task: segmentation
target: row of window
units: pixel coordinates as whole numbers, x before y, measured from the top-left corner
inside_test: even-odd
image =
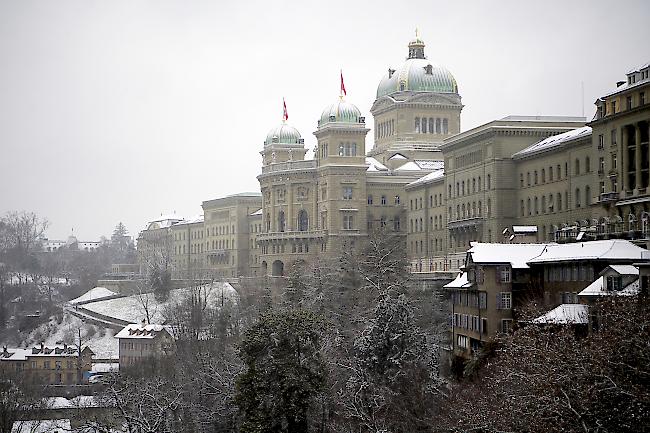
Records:
[[[531,186],[547,183],[547,172],[548,174],[548,182],[553,182],[555,173],[558,181],[562,179],[562,167],[560,163],[556,167],[556,172],[554,173],[554,166],[549,166],[547,171],[544,167],[540,171],[536,170],[526,173],[526,181],[524,184],[524,172],[520,173],[520,187]],[[577,176],[581,174],[581,162],[579,158],[576,158],[574,164],[574,176]],[[590,157],[586,155],[584,168],[586,173],[591,173],[591,168]],[[567,178],[569,171],[569,163],[565,162],[564,173]]]
[[[401,200],[399,195],[395,195],[393,199],[394,206],[395,205],[400,205]],[[367,204],[369,205],[373,205],[374,203],[374,199],[373,195],[368,195],[367,200]],[[387,199],[386,195],[382,195],[380,201],[381,205],[387,205],[388,200]],[[345,197],[345,188],[344,190],[344,199]],[[350,200],[351,198],[351,190],[350,192]]]
[[[476,202],[457,204],[455,215],[453,212],[453,208],[450,206],[448,209],[448,217],[450,221],[454,221],[472,218],[483,217],[483,210],[482,203],[479,199],[478,203]],[[491,205],[491,199],[488,197],[487,202],[486,211],[486,215],[488,218],[491,217],[492,206]]]
[[[372,231],[375,227],[375,222],[379,223],[378,227],[383,228],[387,227],[388,223],[389,222],[385,216],[381,216],[378,221],[373,219],[372,215],[369,214],[367,224],[368,231]],[[393,231],[401,231],[401,221],[399,216],[395,216],[392,221]]]
[[[441,251],[444,249],[443,238],[436,238],[434,239],[429,239],[429,251],[425,251],[426,246],[422,240],[416,241],[410,241],[410,252],[414,254],[422,254]],[[420,266],[421,269],[421,263]]]
[[[379,139],[391,136],[395,134],[395,128],[394,119],[390,119],[383,122],[379,122],[376,129],[375,134],[375,139]]]
[[[568,192],[564,191],[564,201],[562,198],[562,193],[553,194],[545,195],[540,198],[536,197],[532,198],[528,197],[525,202],[522,198],[520,201],[520,216],[530,216],[560,212],[564,209],[569,211],[569,199]],[[576,188],[574,198],[574,207],[579,208],[583,206],[588,206],[592,204],[592,199],[590,186],[586,185],[584,192],[584,202],[583,199],[583,194],[580,188]],[[604,193],[604,182],[601,182],[601,188]]]
[[[594,268],[585,264],[575,264],[573,265],[560,265],[545,267],[544,272],[544,280],[547,282],[583,281],[590,282],[594,280]]]
[[[455,313],[453,316],[453,327],[460,328],[478,332],[482,334],[487,334],[487,324],[488,326],[487,318],[482,318],[478,316],[474,315],[462,314]]]
[[[442,215],[435,215],[429,217],[429,230],[441,230],[445,227],[444,224],[444,219]],[[425,230],[424,227],[424,222],[422,218],[417,218],[413,219],[410,219],[409,233],[421,232]]]
[[[424,134],[428,133],[433,134],[441,134],[445,135],[449,133],[449,123],[447,118],[437,118],[415,117],[414,128],[415,132]]]
[[[482,191],[483,186],[479,175],[478,178],[471,178],[471,184],[469,179],[461,181],[456,182],[455,189],[455,197],[459,197],[471,194]],[[489,173],[486,179],[485,190],[492,190],[491,175]],[[452,198],[452,184],[448,184],[448,198]]]
[[[442,193],[429,195],[428,206],[430,208],[444,205],[443,204],[442,197]],[[423,201],[422,197],[410,200],[410,210],[423,209]]]

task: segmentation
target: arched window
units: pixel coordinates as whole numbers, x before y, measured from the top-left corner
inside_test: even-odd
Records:
[[[576,188],[575,193],[575,207],[577,208],[581,207],[581,201],[580,192],[580,188]],[[578,161],[577,159],[576,161]]]
[[[527,199],[527,213],[529,217],[531,214],[531,200],[529,196]]]
[[[579,175],[580,173],[580,160],[577,158],[576,157],[575,164],[575,175]]]
[[[373,203],[373,197],[372,195],[368,195],[367,201],[368,205],[372,205]]]
[[[429,118],[429,133],[435,133],[435,129],[434,120],[433,118]]]
[[[487,190],[491,190],[491,176],[489,173],[487,176]]]
[[[591,204],[591,195],[590,186],[586,186],[585,191],[585,205],[588,206]]]
[[[476,191],[476,180],[474,177],[472,180],[472,193],[475,193]]]
[[[418,133],[420,132],[420,119],[421,118],[417,117],[415,119],[415,132]]]
[[[487,203],[487,216],[488,218],[491,217],[491,200],[492,199],[488,198]]]
[[[462,204],[462,214],[463,220],[466,216],[466,211],[465,204]]]
[[[541,181],[542,183],[546,183],[546,174],[545,169],[542,169],[541,172]]]
[[[541,210],[543,214],[546,214],[547,212],[546,200],[546,196],[544,195],[541,200]]]
[[[465,194],[465,181],[462,181],[461,184],[461,192],[464,197]]]
[[[536,169],[534,172],[534,184],[537,185],[538,183],[538,173]]]
[[[553,168],[551,165],[549,168],[549,181],[553,182]]]
[[[306,210],[303,209],[299,211],[298,216],[298,230],[301,231],[308,231],[309,227],[309,221],[308,214]]]
[[[557,208],[558,211],[562,211],[563,207],[562,206],[562,197],[561,193],[557,193],[557,198],[556,202]]]
[[[426,133],[427,131],[427,118],[422,118],[421,121],[421,133]]]
[[[266,221],[266,231],[269,232],[270,232],[271,222],[271,218],[270,214],[267,214]]]
[[[446,118],[444,118],[442,124],[443,130],[443,134],[448,134],[448,119]]]
[[[482,214],[482,203],[480,200],[478,203],[478,215],[481,216]]]
[[[482,189],[481,178],[479,175],[478,180],[478,191],[480,192]]]
[[[538,199],[538,197],[535,197],[534,200],[534,207],[535,215],[539,214]]]
[[[436,118],[436,133],[440,134],[442,131],[441,124],[441,120],[440,118]]]
[[[591,171],[590,164],[590,159],[588,155],[585,160],[585,172],[587,172],[587,173]]]

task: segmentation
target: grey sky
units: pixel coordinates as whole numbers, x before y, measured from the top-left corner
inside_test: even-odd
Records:
[[[650,2],[644,1],[410,1],[264,1],[256,2],[104,0],[0,1],[0,211],[29,209],[51,220],[49,238],[65,238],[73,227],[78,238],[89,241],[110,233],[117,222],[124,221],[133,236],[151,219],[163,212],[191,216],[199,214],[201,201],[241,191],[257,191],[261,158],[258,153],[268,130],[281,121],[283,95],[287,101],[290,122],[300,130],[309,149],[316,143],[312,133],[322,109],[337,98],[342,67],[350,102],[355,103],[373,124],[369,112],[379,80],[388,67],[399,65],[407,53],[406,46],[418,25],[429,59],[444,65],[455,75],[465,107],[461,119],[463,130],[509,114],[581,115],[581,85],[584,81],[585,116],[592,118],[594,99],[615,86],[628,70],[650,61]],[[373,146],[370,131],[367,148]]]

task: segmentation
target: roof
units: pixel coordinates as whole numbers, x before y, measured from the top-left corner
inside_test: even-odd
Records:
[[[607,271],[609,268],[620,275],[634,275],[638,276],[639,274],[639,270],[636,266],[630,265],[611,265],[601,272],[601,275]]]
[[[533,244],[529,243],[517,244],[507,244],[489,243],[471,242],[471,248],[467,251],[471,255],[473,263],[492,264],[509,264],[514,269],[524,269],[529,268],[527,262],[533,258],[539,256],[542,251],[549,245],[547,244]]]
[[[365,157],[365,163],[369,166],[367,170],[368,171],[384,171],[388,170],[388,168],[376,159],[372,157]]]
[[[160,333],[164,331],[169,333],[169,329],[163,325],[153,324],[130,324],[126,326],[114,336],[114,338],[145,339],[155,339]]]
[[[70,301],[69,301],[72,305],[97,300],[112,297],[119,294],[104,287],[95,287],[82,295]]]
[[[631,296],[639,293],[639,283],[638,279],[634,281],[619,291],[606,290],[605,280],[605,276],[600,276],[577,295],[583,297],[616,296]]]
[[[443,288],[463,288],[471,286],[471,284],[468,280],[468,276],[467,272],[462,272],[457,275],[455,279],[449,283],[443,286]]]
[[[55,346],[51,347],[45,346],[40,346],[26,349],[18,348],[10,348],[4,347],[0,355],[0,361],[14,361],[18,360],[23,361],[28,358],[37,357],[77,357],[78,353],[76,346],[66,346]],[[82,353],[87,350],[91,350],[86,346],[82,349]]]
[[[404,160],[409,159],[400,153],[397,153],[395,154],[388,159],[391,160]]]
[[[537,233],[539,227],[535,226],[513,226],[513,231],[515,234],[530,233]]]
[[[580,128],[574,129],[560,134],[554,135],[531,145],[516,153],[511,156],[515,159],[523,158],[543,152],[554,150],[562,147],[568,143],[591,136],[592,128],[588,126],[585,126]]]
[[[444,170],[436,170],[406,185],[407,188],[415,187],[433,182],[440,179],[444,179]]]
[[[254,216],[263,215],[263,209],[261,208],[256,211],[250,214],[250,216]]]
[[[231,194],[226,196],[226,198],[231,197],[253,197],[255,198],[260,197],[262,196],[261,192],[239,192],[241,193],[237,193]]]
[[[562,304],[538,318],[532,320],[532,323],[539,324],[588,324],[588,306],[583,304]]]
[[[71,426],[70,419],[55,419],[53,420],[34,420],[14,421],[11,431],[11,433],[63,433],[72,431]]]
[[[444,161],[436,160],[413,160],[415,161],[410,161],[395,169],[395,171],[418,171],[427,170],[427,171],[444,169]]]
[[[642,252],[646,250],[637,246],[626,240],[615,239],[617,240],[602,240],[583,242],[560,244],[547,244],[542,252],[536,257],[530,259],[527,263],[534,264],[583,260],[600,260],[604,261],[619,260],[637,260],[642,259]]]
[[[301,135],[298,130],[294,127],[284,122],[278,126],[271,129],[267,134],[264,144],[265,147],[274,144],[285,144],[296,145],[300,144]]]
[[[176,226],[180,226],[192,224],[203,223],[204,221],[204,215],[201,214],[189,219],[185,220],[182,221],[174,225]]]

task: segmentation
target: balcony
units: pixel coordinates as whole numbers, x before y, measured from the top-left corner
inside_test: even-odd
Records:
[[[320,239],[324,239],[327,235],[327,230],[309,230],[307,231],[295,231],[273,232],[261,233],[257,235],[257,239],[258,243],[286,240],[299,240]]]
[[[225,256],[229,254],[229,250],[223,249],[213,249],[215,250],[211,250],[207,251],[207,256],[210,257],[220,257]]]
[[[619,192],[607,192],[609,193],[604,193],[600,194],[600,200],[599,198],[600,203],[617,201],[619,198]]]
[[[472,217],[463,219],[459,219],[450,221],[447,224],[448,229],[476,228],[481,225],[482,225],[485,219],[483,216]]]

